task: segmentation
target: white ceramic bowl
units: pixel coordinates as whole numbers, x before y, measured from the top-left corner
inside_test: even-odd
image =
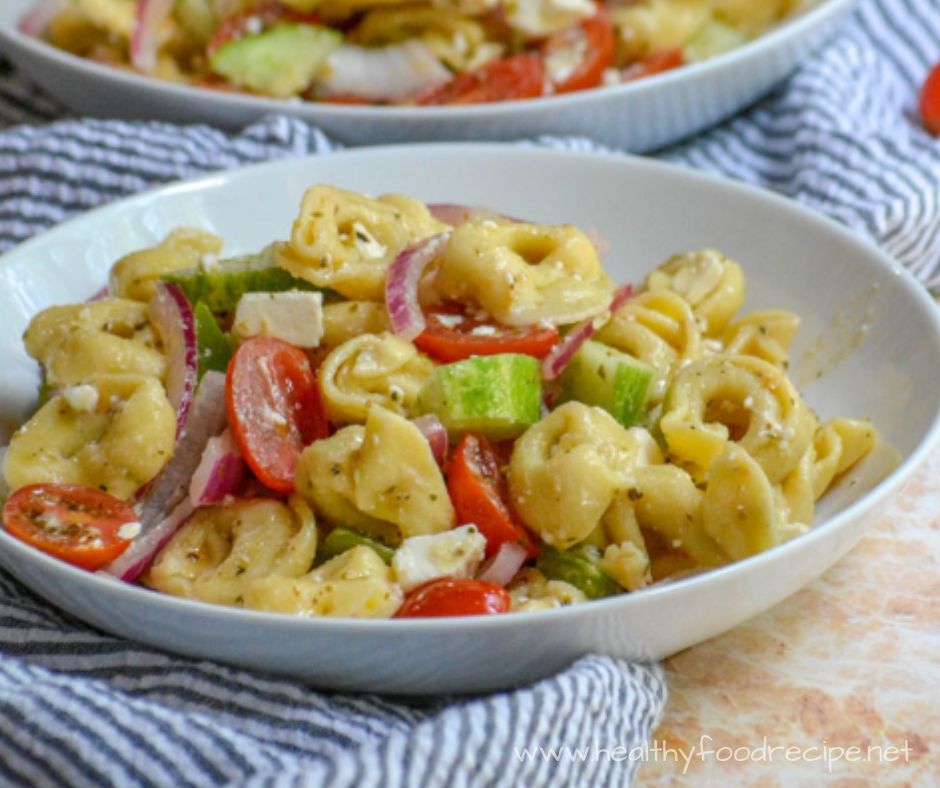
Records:
[[[79,114],[107,117],[159,119],[183,123],[205,122],[232,128],[240,127],[268,113],[284,113],[309,121],[348,145],[415,141],[460,140],[504,140],[543,134],[584,135],[611,146],[638,152],[660,147],[709,126],[748,105],[788,75],[830,37],[855,0],[825,0],[753,42],[712,60],[629,84],[530,101],[460,107],[365,107],[289,102],[174,85],[83,60],[19,33],[15,22],[33,0],[4,0],[0,5],[0,49],[34,81]]]
[[[899,468],[877,486],[847,484],[823,500],[812,532],[763,554],[710,573],[636,593],[556,611],[470,619],[378,621],[292,618],[183,601],[79,571],[44,555],[0,532],[0,564],[38,594],[99,628],[168,650],[292,676],[326,688],[419,694],[491,690],[533,680],[557,670],[585,652],[601,652],[633,659],[660,658],[716,635],[775,604],[823,572],[855,543],[887,497],[894,493],[940,434],[940,312],[912,278],[884,255],[848,231],[779,197],[663,164],[625,158],[568,154],[510,146],[431,145],[372,149],[257,166],[155,191],[90,213],[19,247],[0,261],[0,418],[9,428],[34,402],[38,372],[21,347],[20,336],[31,315],[47,305],[84,299],[100,287],[111,262],[120,255],[155,241],[176,225],[194,223],[226,237],[229,253],[251,251],[287,234],[305,187],[320,181],[371,192],[404,191],[429,200],[486,204],[507,213],[552,222],[568,221],[597,227],[612,243],[607,265],[619,281],[634,281],[672,252],[711,245],[742,261],[748,281],[747,310],[778,306],[798,311],[805,320],[794,351],[795,375],[813,378],[803,391],[822,417],[867,414],[904,458]]]

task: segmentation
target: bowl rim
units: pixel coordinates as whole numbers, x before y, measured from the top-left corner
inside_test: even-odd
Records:
[[[523,117],[557,109],[577,109],[583,105],[645,94],[687,81],[708,80],[717,73],[735,70],[765,50],[770,51],[785,46],[850,9],[860,0],[815,0],[814,5],[800,11],[742,46],[712,58],[640,80],[569,93],[544,96],[533,99],[458,106],[361,106],[276,99],[243,93],[216,91],[206,88],[166,81],[131,71],[102,64],[74,55],[24,33],[17,28],[17,20],[22,11],[9,11],[10,19],[6,22],[0,9],[0,40],[64,67],[106,83],[110,79],[127,88],[142,88],[179,100],[197,100],[208,93],[220,105],[247,110],[256,109],[259,118],[268,113],[283,113],[309,120],[354,119],[367,120],[377,117],[405,122],[438,120],[455,121],[490,118],[507,114]]]
[[[504,156],[549,161],[560,158],[573,162],[602,162],[651,176],[662,175],[745,196],[795,220],[808,223],[814,231],[828,233],[873,264],[895,275],[912,307],[919,308],[934,331],[926,338],[935,346],[940,371],[940,310],[922,285],[905,268],[861,234],[782,195],[711,173],[692,169],[673,163],[631,155],[598,152],[566,151],[517,144],[460,142],[387,145],[331,152],[258,163],[159,186],[82,213],[26,241],[0,255],[0,270],[23,264],[18,262],[80,225],[106,220],[109,214],[138,209],[153,200],[224,185],[227,181],[278,168],[297,168],[324,158],[361,159],[432,154],[466,156]],[[85,586],[89,593],[120,594],[129,602],[138,600],[155,610],[217,617],[219,621],[294,630],[367,635],[385,631],[407,634],[450,631],[472,631],[527,624],[548,626],[587,613],[584,604],[541,611],[516,612],[511,615],[416,619],[317,618],[236,608],[166,595],[66,564],[12,537],[0,527],[0,550]],[[665,601],[752,571],[768,563],[781,560],[804,545],[824,539],[829,532],[840,529],[895,493],[940,443],[940,399],[930,425],[911,452],[892,471],[856,501],[813,527],[806,533],[763,552],[717,568],[628,593],[589,602],[589,610],[600,612],[626,611],[654,600]],[[41,254],[32,265],[42,265]]]

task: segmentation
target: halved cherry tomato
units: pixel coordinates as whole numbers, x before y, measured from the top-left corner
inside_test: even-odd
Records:
[[[940,63],[930,71],[921,91],[919,105],[920,112],[923,123],[928,132],[935,136],[940,135]]]
[[[426,314],[426,328],[414,341],[418,348],[439,361],[446,363],[462,360],[475,355],[481,356],[514,353],[530,355],[540,359],[545,357],[559,340],[558,328],[550,325],[538,325],[514,328],[502,326],[491,321],[482,321],[446,308]]]
[[[647,77],[682,66],[685,62],[683,50],[679,47],[652,53],[642,60],[631,65],[623,71],[622,78],[626,81]]]
[[[448,82],[418,99],[418,105],[442,105],[486,103],[540,97],[544,89],[544,71],[541,57],[533,54],[519,54],[505,58],[492,61],[471,72],[458,74]]]
[[[601,6],[595,15],[549,37],[542,46],[542,52],[550,78],[552,73],[550,65],[553,60],[561,60],[567,63],[574,60],[570,67],[566,67],[562,79],[553,83],[555,93],[564,93],[596,87],[601,84],[604,71],[614,62],[615,38],[609,13]]]
[[[267,2],[258,6],[232,14],[223,21],[212,36],[207,45],[207,54],[211,56],[225,44],[232,40],[239,38],[249,33],[249,28],[260,23],[263,29],[281,22],[289,22],[314,25],[322,25],[322,20],[318,15],[307,12],[303,12],[288,8],[276,2]]]
[[[121,527],[136,521],[137,516],[130,505],[100,490],[82,484],[34,484],[18,489],[9,497],[3,509],[3,525],[11,535],[57,558],[78,567],[94,571],[112,562],[126,550],[132,541],[119,535]]]
[[[417,617],[434,617],[502,614],[509,611],[511,601],[508,592],[498,585],[472,579],[450,578],[443,578],[428,582],[409,593],[395,615],[396,618]]]
[[[486,557],[493,556],[504,542],[515,542],[524,547],[530,556],[536,555],[536,547],[522,524],[518,522],[507,502],[508,491],[500,470],[497,455],[485,437],[466,433],[458,443],[447,470],[448,491],[456,513],[458,523],[474,523],[486,539]]]
[[[259,480],[272,490],[284,493],[293,492],[296,466],[303,448],[310,443],[329,434],[328,422],[323,409],[316,380],[305,352],[274,337],[258,336],[247,340],[236,350],[228,366],[226,386],[226,403],[229,425],[247,463]]]

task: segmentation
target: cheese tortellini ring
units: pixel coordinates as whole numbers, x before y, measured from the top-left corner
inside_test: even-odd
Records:
[[[160,379],[165,375],[166,360],[163,354],[143,342],[132,339],[126,339],[102,332],[90,331],[79,331],[70,335],[46,357],[44,362],[46,382],[54,388],[80,383],[99,374],[120,373],[140,374]]]
[[[690,305],[696,317],[701,323],[704,334],[709,337],[718,336],[743,303],[745,296],[744,276],[740,265],[714,250],[707,249],[673,256],[648,275],[646,282],[647,289],[651,291],[671,290],[684,298]]]
[[[701,476],[732,441],[738,443],[756,460],[773,483],[781,481],[797,464],[812,440],[814,419],[798,392],[780,369],[764,361],[749,356],[715,355],[690,364],[677,373],[666,393],[660,427],[671,456],[694,470],[693,476]]]
[[[371,516],[358,509],[355,502],[355,470],[359,450],[364,443],[365,428],[360,425],[352,425],[339,430],[330,438],[318,440],[308,446],[301,455],[295,475],[296,490],[306,499],[311,502],[318,516],[334,525],[344,525],[374,536],[379,539],[394,544],[401,540],[401,534],[395,525]]]
[[[285,575],[268,576],[252,582],[243,594],[246,607],[280,613],[309,616],[328,616],[366,618],[389,618],[396,612],[404,597],[402,590],[393,580],[393,572],[373,550],[365,546],[357,546],[332,559],[302,577],[297,578]]]
[[[537,568],[529,567],[521,570],[508,587],[511,603],[511,611],[530,611],[551,609],[586,602],[588,598],[580,589],[564,581],[547,579]]]
[[[778,490],[779,501],[778,507],[785,515],[784,520],[788,522],[811,523],[814,515],[816,497],[813,486],[816,466],[815,459],[815,449],[811,444],[795,467],[780,484]]]
[[[423,41],[433,53],[452,70],[461,71],[474,61],[481,49],[486,50],[486,32],[478,21],[468,18],[453,8],[409,5],[405,7],[377,8],[369,11],[351,34],[351,40],[365,46],[377,46],[400,43],[404,41],[417,39]]]
[[[870,421],[842,418],[827,421],[817,430],[813,440],[814,452],[814,463],[812,471],[812,485],[814,498],[818,500],[831,485],[835,478],[853,466],[873,450],[878,440],[878,433]]]
[[[313,503],[317,513],[333,523],[350,526],[397,544],[402,538],[443,532],[455,526],[456,518],[443,477],[426,440],[417,427],[405,419],[382,408],[372,407],[365,427],[353,425],[340,430],[330,438],[316,441],[305,449],[298,464],[296,480],[298,492]]]
[[[223,241],[218,237],[205,231],[193,228],[179,228],[174,230],[158,245],[129,254],[115,263],[110,272],[109,290],[112,295],[148,303],[155,294],[160,278],[165,274],[197,266],[205,255],[216,256],[222,251]]]
[[[759,464],[740,446],[729,442],[723,453],[712,462],[707,471],[703,507],[703,523],[705,531],[716,541],[732,560],[738,560],[771,548],[783,540],[774,491]]]
[[[323,321],[323,335],[320,342],[320,348],[332,349],[350,340],[365,334],[381,334],[392,329],[384,303],[372,301],[342,301],[323,305],[322,309]]]
[[[317,543],[316,523],[310,508],[296,496],[291,496],[290,505],[270,499],[246,499],[229,504],[198,509],[161,551],[142,580],[146,585],[163,593],[218,604],[265,608],[264,594],[247,595],[253,583],[270,578],[283,577],[296,578],[308,572],[314,561]]]
[[[320,287],[333,289],[349,299],[383,301],[387,268],[397,254],[418,241],[446,230],[446,226],[434,219],[423,202],[401,195],[385,195],[377,199],[325,185],[318,185],[308,190],[303,199],[299,216],[294,222],[290,243],[275,245],[275,261],[294,275]]]
[[[657,381],[651,391],[651,401],[656,402],[661,398],[667,377],[683,364],[701,358],[703,351],[701,333],[697,322],[687,302],[675,293],[668,291],[641,293],[619,309],[596,335],[597,340],[630,354],[653,367],[657,374]]]
[[[94,388],[93,407],[88,411],[74,408],[65,395],[55,396],[13,435],[5,461],[4,473],[9,486],[14,489],[27,485],[46,482],[82,484],[99,488],[121,499],[129,499],[140,487],[154,478],[171,456],[175,445],[176,415],[159,381],[154,378],[134,375],[102,375],[85,384]]]
[[[618,49],[625,60],[641,60],[650,54],[680,47],[696,33],[709,19],[709,9],[707,4],[678,0],[648,0],[648,2],[616,6],[612,9],[611,16],[620,35]]]
[[[645,447],[637,437],[626,430],[604,410],[577,402],[570,402],[561,406],[526,431],[516,442],[510,462],[508,478],[513,503],[522,520],[548,543],[562,550],[584,541],[594,531],[617,494],[624,488]]]
[[[433,362],[418,352],[414,345],[389,333],[379,335],[365,334],[349,340],[330,352],[322,363],[318,375],[322,397],[331,421],[340,423],[363,422],[371,405],[376,405],[407,416],[414,411],[420,391],[433,372]]]
[[[788,352],[800,324],[799,316],[787,310],[767,310],[749,314],[733,322],[726,328],[722,337],[725,352],[731,354],[751,355],[786,369],[788,365]]]
[[[710,4],[715,14],[718,18],[734,27],[747,36],[755,36],[765,31],[774,24],[804,4],[807,0],[762,0],[758,3],[751,0],[711,0]]]
[[[610,303],[614,286],[603,269],[594,244],[582,231],[570,225],[552,226],[478,218],[463,223],[455,229],[436,274],[435,288],[442,297],[462,301],[473,301],[504,325],[527,325],[545,320],[560,324],[572,323],[602,313]]]

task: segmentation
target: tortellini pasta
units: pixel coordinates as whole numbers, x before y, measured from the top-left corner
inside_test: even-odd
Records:
[[[604,410],[577,402],[570,402],[561,406],[527,430],[515,444],[509,467],[509,487],[515,507],[524,522],[550,544],[564,549],[580,543],[595,529],[618,493],[627,486],[632,470],[640,460],[644,448],[641,440],[626,430]]]
[[[325,304],[322,309],[323,319],[323,334],[319,346],[330,350],[348,341],[365,334],[381,334],[391,329],[387,310],[384,303],[369,301],[341,301],[333,303]]]
[[[877,432],[870,421],[840,418],[825,423],[816,431],[813,441],[814,461],[812,471],[812,491],[815,499],[820,498],[830,486],[835,478],[853,466],[874,449],[878,439]]]
[[[515,611],[530,611],[551,609],[586,602],[587,598],[583,591],[563,580],[549,580],[536,568],[526,568],[519,573],[508,588],[511,600],[511,609]]]
[[[814,419],[800,395],[780,369],[754,357],[718,354],[686,366],[675,377],[665,395],[660,427],[672,458],[692,468],[694,477],[701,478],[715,459],[724,452],[729,442],[739,443],[757,462],[773,483],[779,482],[794,469],[812,440]]]
[[[274,612],[310,616],[336,616],[362,618],[384,618],[392,616],[403,601],[403,591],[394,581],[392,571],[373,550],[365,546],[356,546],[300,577],[273,574],[251,583],[244,592],[244,603],[246,607]]]
[[[173,453],[176,433],[176,415],[160,382],[150,377],[124,374],[120,375],[101,375],[83,384],[95,389],[88,408],[75,407],[65,395],[55,396],[38,410],[34,416],[13,435],[4,465],[4,475],[11,488],[46,482],[83,484],[101,489],[119,498],[128,499],[143,485],[155,477]]]
[[[320,287],[329,288],[350,299],[382,301],[388,267],[397,254],[416,242],[445,230],[446,226],[434,219],[424,204],[417,200],[401,195],[386,195],[376,199],[328,186],[316,186],[307,191],[302,202],[300,214],[294,223],[290,243],[275,246],[275,257],[278,263],[294,275],[307,280]]]
[[[24,335],[24,343],[28,354],[44,366],[45,380],[53,389],[79,383],[96,375],[112,373],[134,373],[162,378],[165,371],[165,358],[157,348],[157,340],[149,322],[146,305],[132,300],[108,298],[83,304],[50,307],[34,317]]]
[[[444,298],[474,302],[501,323],[507,325],[526,325],[546,320],[565,325],[597,315],[609,305],[614,287],[602,266],[595,246],[583,232],[570,225],[552,226],[479,218],[464,222],[455,229],[436,274],[433,285]]]
[[[433,371],[433,363],[418,352],[413,344],[388,333],[379,335],[365,334],[349,340],[332,350],[324,360],[318,374],[322,397],[331,421],[343,423],[364,421],[370,406],[377,405],[404,415],[414,412],[420,391]]]
[[[786,369],[788,365],[788,351],[800,324],[800,318],[795,314],[785,310],[767,310],[747,315],[731,323],[725,330],[722,338],[723,352],[731,354],[751,355]]]
[[[303,451],[297,470],[297,491],[312,502],[318,514],[332,523],[352,526],[392,543],[411,536],[438,533],[454,527],[456,519],[443,477],[426,440],[415,426],[400,416],[378,407],[370,409],[365,427],[354,425],[343,428],[330,438],[314,442]]]
[[[140,301],[149,301],[154,295],[161,276],[168,273],[195,267],[205,258],[217,256],[222,251],[223,241],[213,234],[195,228],[180,228],[173,231],[159,244],[151,248],[133,252],[115,263],[111,270],[109,289],[112,295]]]
[[[645,286],[651,291],[670,290],[681,296],[688,302],[701,325],[704,336],[710,337],[718,335],[744,303],[745,287],[743,272],[739,264],[714,250],[707,249],[674,256],[648,275]]]
[[[288,504],[269,499],[245,499],[230,504],[201,508],[186,522],[161,551],[143,579],[145,584],[164,593],[220,604],[268,609],[268,596],[263,590],[249,594],[254,583],[269,583],[276,578],[298,578],[309,571],[313,563],[317,545],[317,530],[314,516],[303,500],[294,495]]]

